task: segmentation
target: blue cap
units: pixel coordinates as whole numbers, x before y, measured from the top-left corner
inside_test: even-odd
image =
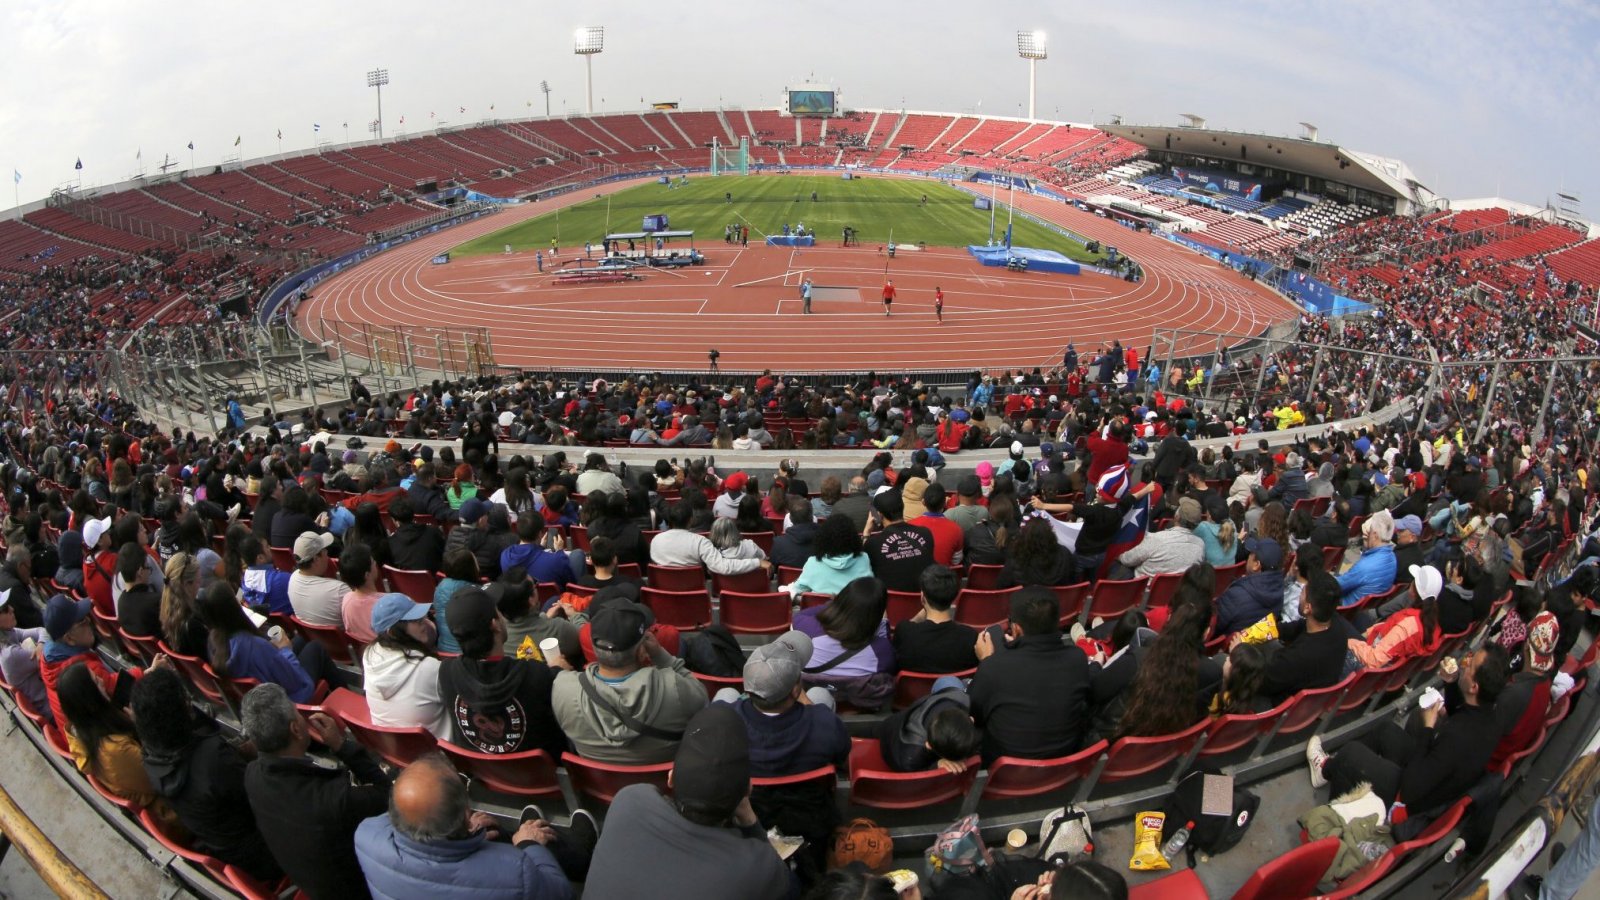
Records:
[[[1264,570],[1276,570],[1282,566],[1282,546],[1276,539],[1262,537],[1249,537],[1242,543],[1248,553],[1255,555]]]
[[[88,599],[74,600],[63,594],[56,594],[48,601],[43,617],[43,624],[50,638],[56,641],[61,640],[67,632],[90,614],[92,607],[92,601]]]
[[[469,525],[474,524],[483,516],[487,514],[491,505],[475,496],[462,504],[459,513],[459,518],[462,523]]]
[[[417,603],[404,593],[389,593],[381,596],[374,605],[371,616],[371,623],[374,633],[383,634],[401,621],[414,621],[425,617],[431,609],[431,604]]]

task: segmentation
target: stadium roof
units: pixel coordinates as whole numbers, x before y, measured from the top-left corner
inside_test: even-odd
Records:
[[[1434,193],[1419,182],[1410,168],[1402,161],[1346,148],[1327,142],[1254,133],[1172,126],[1111,124],[1100,126],[1103,130],[1154,150],[1190,154],[1233,162],[1272,167],[1354,187],[1422,206],[1430,205],[1435,198]]]

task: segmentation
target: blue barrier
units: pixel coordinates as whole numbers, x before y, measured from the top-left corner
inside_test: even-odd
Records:
[[[1036,248],[972,245],[966,249],[983,265],[990,267],[1007,266],[1013,257],[1027,261],[1027,271],[1075,275],[1080,274],[1080,265],[1058,252]]]
[[[1309,312],[1330,315],[1344,315],[1370,311],[1371,305],[1339,294],[1328,285],[1307,275],[1279,269],[1275,264],[1243,254],[1226,250],[1196,241],[1182,234],[1156,231],[1157,235],[1203,254],[1238,271],[1252,266],[1259,273],[1278,272],[1277,276],[1266,280],[1268,284],[1293,299]]]
[[[803,236],[791,235],[768,235],[764,242],[769,246],[802,247],[815,247],[815,237],[810,234]]]

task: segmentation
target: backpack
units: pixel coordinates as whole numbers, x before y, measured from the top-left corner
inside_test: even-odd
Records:
[[[1092,857],[1093,850],[1091,825],[1086,812],[1076,805],[1057,809],[1045,815],[1040,827],[1038,856],[1047,861],[1054,861],[1057,856],[1064,856],[1067,862],[1078,862]]]
[[[686,636],[683,643],[683,658],[688,668],[693,672],[716,677],[738,678],[742,676],[745,659],[739,644],[730,631],[720,624],[714,624],[701,629],[698,633]]]
[[[1201,812],[1205,777],[1220,775],[1219,770],[1202,768],[1191,772],[1177,785],[1163,807],[1166,816],[1162,836],[1163,843],[1188,822],[1196,823],[1186,846],[1190,867],[1194,866],[1194,853],[1201,852],[1215,855],[1225,852],[1238,844],[1253,821],[1260,804],[1259,796],[1236,787],[1232,790],[1232,815],[1207,815]]]
[[[974,814],[963,817],[939,833],[926,855],[931,874],[945,873],[949,875],[966,875],[991,866],[994,860],[980,833],[978,816]]]

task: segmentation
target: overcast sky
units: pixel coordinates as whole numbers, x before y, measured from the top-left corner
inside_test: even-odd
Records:
[[[384,65],[392,80],[383,97],[386,129],[416,132],[433,123],[543,113],[540,80],[550,81],[552,112],[582,111],[584,65],[571,51],[577,25],[605,25],[606,51],[594,60],[596,109],[619,112],[664,99],[698,107],[778,105],[782,88],[809,78],[837,85],[848,106],[1019,115],[1026,105],[1026,64],[1015,57],[1015,31],[1036,27],[1048,33],[1051,58],[1039,64],[1039,115],[1080,122],[1120,113],[1128,123],[1174,124],[1181,112],[1204,115],[1212,126],[1293,135],[1303,120],[1320,125],[1322,139],[1407,161],[1426,185],[1453,199],[1500,195],[1541,205],[1561,190],[1585,197],[1584,217],[1600,220],[1600,178],[1595,165],[1600,5],[1592,0],[1487,3],[1479,0],[1134,0],[1099,4],[928,0],[914,5],[843,2],[713,4],[628,2],[452,4],[413,1],[233,4],[173,0],[158,5],[103,0],[9,0],[0,13],[0,164],[21,173],[24,203],[71,179],[80,156],[86,185],[120,181],[142,164],[151,173],[167,154],[186,168],[192,139],[198,165],[213,165],[239,147],[248,158],[279,151],[310,148],[314,141],[364,137],[375,106],[364,73]]]

